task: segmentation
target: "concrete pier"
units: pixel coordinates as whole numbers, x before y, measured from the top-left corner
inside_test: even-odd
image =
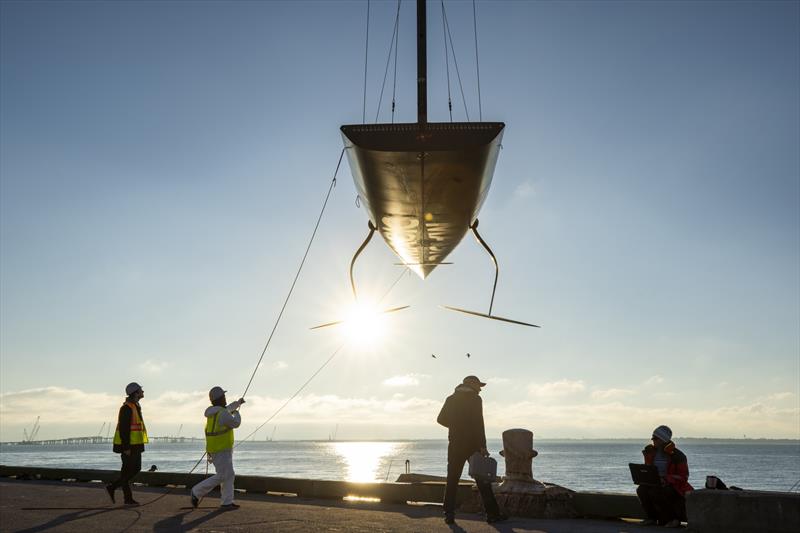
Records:
[[[187,490],[135,486],[134,496],[143,506],[128,507],[110,502],[102,484],[95,483],[19,480],[6,478],[0,481],[0,529],[4,532],[26,532],[51,531],[83,533],[87,532],[200,531],[253,532],[271,531],[292,533],[326,531],[371,533],[376,532],[454,532],[483,533],[513,532],[550,533],[644,533],[653,529],[620,520],[553,520],[513,518],[506,522],[488,525],[479,514],[457,513],[455,526],[444,525],[440,505],[404,505],[359,501],[325,500],[246,493],[238,493],[236,498],[241,508],[234,511],[221,511],[217,492],[202,501],[199,510],[190,509]]]

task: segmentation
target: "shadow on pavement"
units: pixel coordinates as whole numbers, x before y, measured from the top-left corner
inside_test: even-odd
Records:
[[[123,531],[128,529],[140,519],[141,513],[135,509],[118,507],[116,508],[105,508],[96,510],[91,508],[81,508],[78,511],[58,516],[43,524],[18,531],[18,533],[34,533],[48,530],[69,522],[97,516],[114,511],[133,511],[138,515],[131,524],[124,526]],[[58,509],[60,508],[25,508],[25,510],[43,510]],[[94,512],[86,512],[88,511],[96,511]]]
[[[184,519],[194,511],[190,510],[163,519],[153,524],[153,531],[168,531],[189,530],[222,514],[236,511],[228,511],[217,508],[217,509],[193,520],[184,523]]]

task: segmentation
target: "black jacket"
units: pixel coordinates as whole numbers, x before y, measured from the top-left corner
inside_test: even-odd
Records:
[[[449,431],[448,436],[450,445],[462,451],[471,453],[486,447],[485,429],[482,411],[482,401],[478,393],[470,387],[465,385],[461,385],[456,388],[454,393],[447,398],[436,421],[441,425],[447,427]]]
[[[144,444],[130,445],[130,428],[132,412],[125,402],[119,409],[118,420],[118,426],[117,426],[122,444],[113,444],[113,452],[120,453],[129,450],[140,453],[144,451]],[[141,407],[138,403],[134,402],[136,406],[140,420],[143,420]],[[126,402],[134,400],[126,399]]]

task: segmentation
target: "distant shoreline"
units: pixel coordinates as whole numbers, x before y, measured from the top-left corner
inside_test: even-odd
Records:
[[[675,441],[679,443],[717,443],[721,444],[752,443],[789,444],[800,445],[800,439],[782,438],[778,439],[770,438],[727,438],[705,437],[675,437]],[[434,439],[338,439],[333,441],[325,439],[277,439],[273,441],[253,440],[247,441],[252,443],[275,442],[338,443],[351,442],[446,442],[447,439],[438,438]],[[647,437],[632,437],[604,438],[534,438],[534,445],[545,443],[563,443],[567,442],[582,443],[638,443],[650,441]],[[18,445],[21,441],[0,441],[0,445]],[[202,437],[187,437],[187,440],[192,438],[196,441],[201,441]],[[500,441],[499,436],[486,439],[492,441]],[[58,440],[66,437],[56,437],[42,440]],[[176,444],[174,443],[160,442],[150,444]]]

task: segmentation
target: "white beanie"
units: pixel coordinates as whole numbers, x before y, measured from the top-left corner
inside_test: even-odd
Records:
[[[665,442],[670,442],[672,435],[672,430],[668,426],[662,425],[654,430],[652,436],[656,437]]]

